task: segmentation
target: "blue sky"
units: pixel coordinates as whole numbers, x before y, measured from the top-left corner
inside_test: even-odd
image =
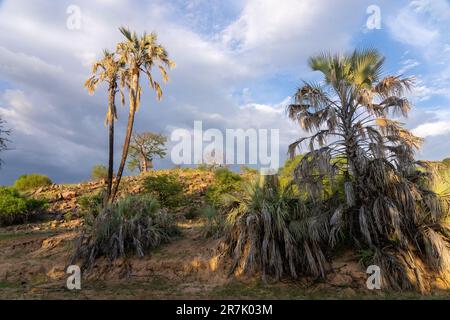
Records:
[[[136,130],[168,133],[177,128],[192,129],[194,120],[202,120],[205,128],[279,128],[281,137],[281,151],[283,158],[287,145],[302,134],[301,130],[284,116],[284,106],[303,80],[318,80],[318,75],[308,70],[306,61],[309,56],[325,50],[346,51],[363,47],[376,47],[386,58],[386,73],[417,77],[416,90],[408,96],[415,106],[409,118],[404,120],[407,127],[426,139],[418,158],[435,160],[450,156],[450,2],[446,0],[391,1],[359,0],[332,1],[324,0],[233,0],[229,1],[209,0],[138,1],[112,0],[49,1],[2,0],[0,7],[0,113],[13,130],[11,150],[1,155],[5,162],[0,172],[0,184],[9,184],[21,174],[35,172],[47,174],[56,182],[75,182],[87,179],[92,165],[106,163],[107,132],[104,126],[105,94],[101,90],[91,97],[81,86],[91,70],[89,66],[104,48],[112,48],[122,38],[116,28],[122,24],[138,31],[156,31],[178,66],[170,73],[171,79],[164,89],[164,101],[156,102],[151,92],[145,91],[142,107],[137,115]],[[370,5],[378,5],[381,16],[381,29],[368,30],[366,24],[369,15],[366,11]],[[68,5],[77,5],[81,11],[81,29],[67,29]],[[127,109],[121,108],[117,131],[117,159],[123,137]],[[157,167],[171,167],[170,158],[155,162]]]

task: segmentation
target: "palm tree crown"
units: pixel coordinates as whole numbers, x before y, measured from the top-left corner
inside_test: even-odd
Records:
[[[402,127],[400,122],[388,119],[390,115],[401,115],[406,116],[410,109],[410,105],[407,99],[403,97],[404,92],[411,87],[412,79],[393,76],[381,77],[384,59],[374,49],[364,51],[356,51],[349,56],[324,54],[310,58],[309,64],[313,70],[321,72],[324,76],[324,83],[305,83],[297,92],[295,96],[295,103],[289,106],[288,110],[290,118],[299,122],[303,129],[314,134],[294,142],[290,147],[291,152],[305,140],[309,140],[310,155],[317,162],[332,157],[342,156],[348,160],[349,171],[357,175],[359,165],[367,160],[382,157],[391,159],[398,165],[413,161],[414,151],[420,146],[422,139],[414,136]],[[337,167],[323,168],[333,172]],[[315,149],[315,142],[319,145],[320,149]],[[333,143],[327,144],[329,139],[333,139]]]
[[[84,85],[91,95],[94,93],[97,87],[100,82],[106,82],[108,85],[110,94],[120,92],[122,98],[121,100],[124,105],[124,98],[122,90],[118,90],[118,85],[121,73],[123,72],[122,68],[123,64],[116,60],[115,54],[108,51],[104,49],[102,58],[94,63],[92,69],[92,74],[87,80]],[[110,103],[108,107],[107,115],[105,120],[106,124],[110,124],[117,119],[117,111],[115,103]]]

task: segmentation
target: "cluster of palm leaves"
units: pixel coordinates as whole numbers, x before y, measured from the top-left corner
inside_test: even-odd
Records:
[[[268,176],[262,181],[258,180],[245,184],[243,192],[238,196],[226,196],[226,205],[229,209],[225,231],[223,255],[232,256],[233,262],[231,272],[244,273],[260,272],[265,282],[269,276],[278,279],[286,275],[296,278],[303,273],[313,274],[317,277],[324,277],[328,266],[325,249],[329,235],[329,218],[330,212],[323,208],[308,206],[293,191],[292,186],[280,186],[277,176]]]
[[[309,199],[318,205],[333,208],[334,212],[330,219],[330,243],[334,244],[344,239],[359,248],[371,248],[375,253],[372,261],[381,267],[384,284],[397,289],[417,288],[422,290],[428,285],[424,276],[429,270],[448,277],[450,270],[449,231],[449,201],[430,190],[430,182],[432,178],[427,163],[415,161],[414,154],[423,141],[405,129],[400,122],[390,117],[406,116],[411,107],[404,95],[412,86],[412,79],[393,76],[382,77],[383,59],[376,50],[369,49],[346,55],[323,54],[311,58],[309,62],[312,69],[325,75],[322,83],[306,83],[296,92],[294,104],[288,107],[289,118],[298,122],[303,130],[312,134],[298,140],[289,147],[292,156],[305,140],[310,148],[296,168],[294,174],[298,187],[309,195]],[[338,182],[342,184],[342,192],[329,193],[330,187]],[[341,201],[334,201],[337,195]]]
[[[86,227],[79,239],[77,249],[73,257],[72,261],[82,260],[83,268],[89,270],[94,264],[95,260],[99,257],[105,257],[112,261],[120,257],[125,256],[130,253],[134,253],[141,257],[149,250],[169,241],[179,232],[172,215],[161,209],[157,200],[153,197],[149,195],[143,196],[129,196],[107,206],[97,217],[93,216],[86,218]]]
[[[105,203],[113,202],[116,198],[129,150],[132,134],[135,116],[140,104],[142,90],[140,78],[143,73],[148,79],[150,87],[155,91],[158,101],[162,96],[162,90],[158,81],[153,78],[152,71],[154,67],[158,68],[164,82],[168,82],[168,76],[166,68],[170,68],[175,65],[169,58],[166,50],[157,40],[157,36],[154,32],[149,34],[145,33],[139,36],[134,32],[130,32],[127,28],[122,27],[118,29],[126,39],[122,42],[118,43],[114,53],[105,50],[103,58],[94,63],[91,75],[85,83],[85,87],[92,93],[96,90],[98,83],[103,82],[108,83],[108,109],[106,118],[106,122],[109,126],[109,160],[107,188]],[[120,92],[122,104],[126,104],[123,89],[127,89],[129,93],[129,111],[127,127],[121,160],[114,185],[113,184],[114,122],[117,118],[117,112],[115,104],[115,95]]]

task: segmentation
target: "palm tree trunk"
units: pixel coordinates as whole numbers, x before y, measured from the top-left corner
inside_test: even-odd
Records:
[[[134,76],[133,87],[131,90],[130,108],[129,112],[128,121],[125,139],[123,149],[121,160],[116,179],[112,192],[110,200],[111,204],[115,200],[118,190],[123,172],[126,162],[128,154],[133,127],[136,109],[137,98],[139,85],[139,74]]]
[[[109,157],[108,170],[107,187],[107,191],[105,203],[108,203],[111,196],[113,178],[114,154],[114,121],[112,121],[109,125]]]
[[[128,153],[133,126],[135,113],[134,108],[130,108],[130,110],[129,114],[126,134],[124,144],[121,160],[116,179],[113,190],[112,191],[110,203],[114,202],[115,198],[116,198],[118,189],[121,179],[125,165]]]
[[[109,125],[109,152],[108,167],[107,188],[106,195],[104,201],[105,206],[108,203],[111,196],[111,192],[113,180],[114,160],[114,129],[115,113],[114,115],[115,106],[116,82],[110,84],[109,93],[109,101],[110,119],[108,119]]]

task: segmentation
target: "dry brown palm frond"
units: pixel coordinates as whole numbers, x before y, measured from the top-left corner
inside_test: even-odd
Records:
[[[409,101],[405,98],[403,98],[396,96],[389,96],[379,104],[386,110],[393,109],[394,113],[398,113],[404,116],[405,117],[407,116],[411,108]]]
[[[425,272],[418,258],[408,249],[402,249],[398,250],[391,248],[384,248],[380,249],[375,249],[374,264],[379,266],[381,270],[382,288],[390,288],[394,290],[417,290],[422,292],[426,290],[424,276]]]
[[[420,234],[424,244],[426,259],[428,261],[428,265],[432,267],[436,271],[446,275],[450,269],[450,247],[449,238],[441,233],[436,231],[429,227],[426,227],[422,229]]]
[[[391,96],[400,96],[404,94],[405,90],[410,90],[414,82],[414,78],[401,78],[397,76],[388,76],[383,79],[374,87],[374,91],[378,94],[384,98]]]

